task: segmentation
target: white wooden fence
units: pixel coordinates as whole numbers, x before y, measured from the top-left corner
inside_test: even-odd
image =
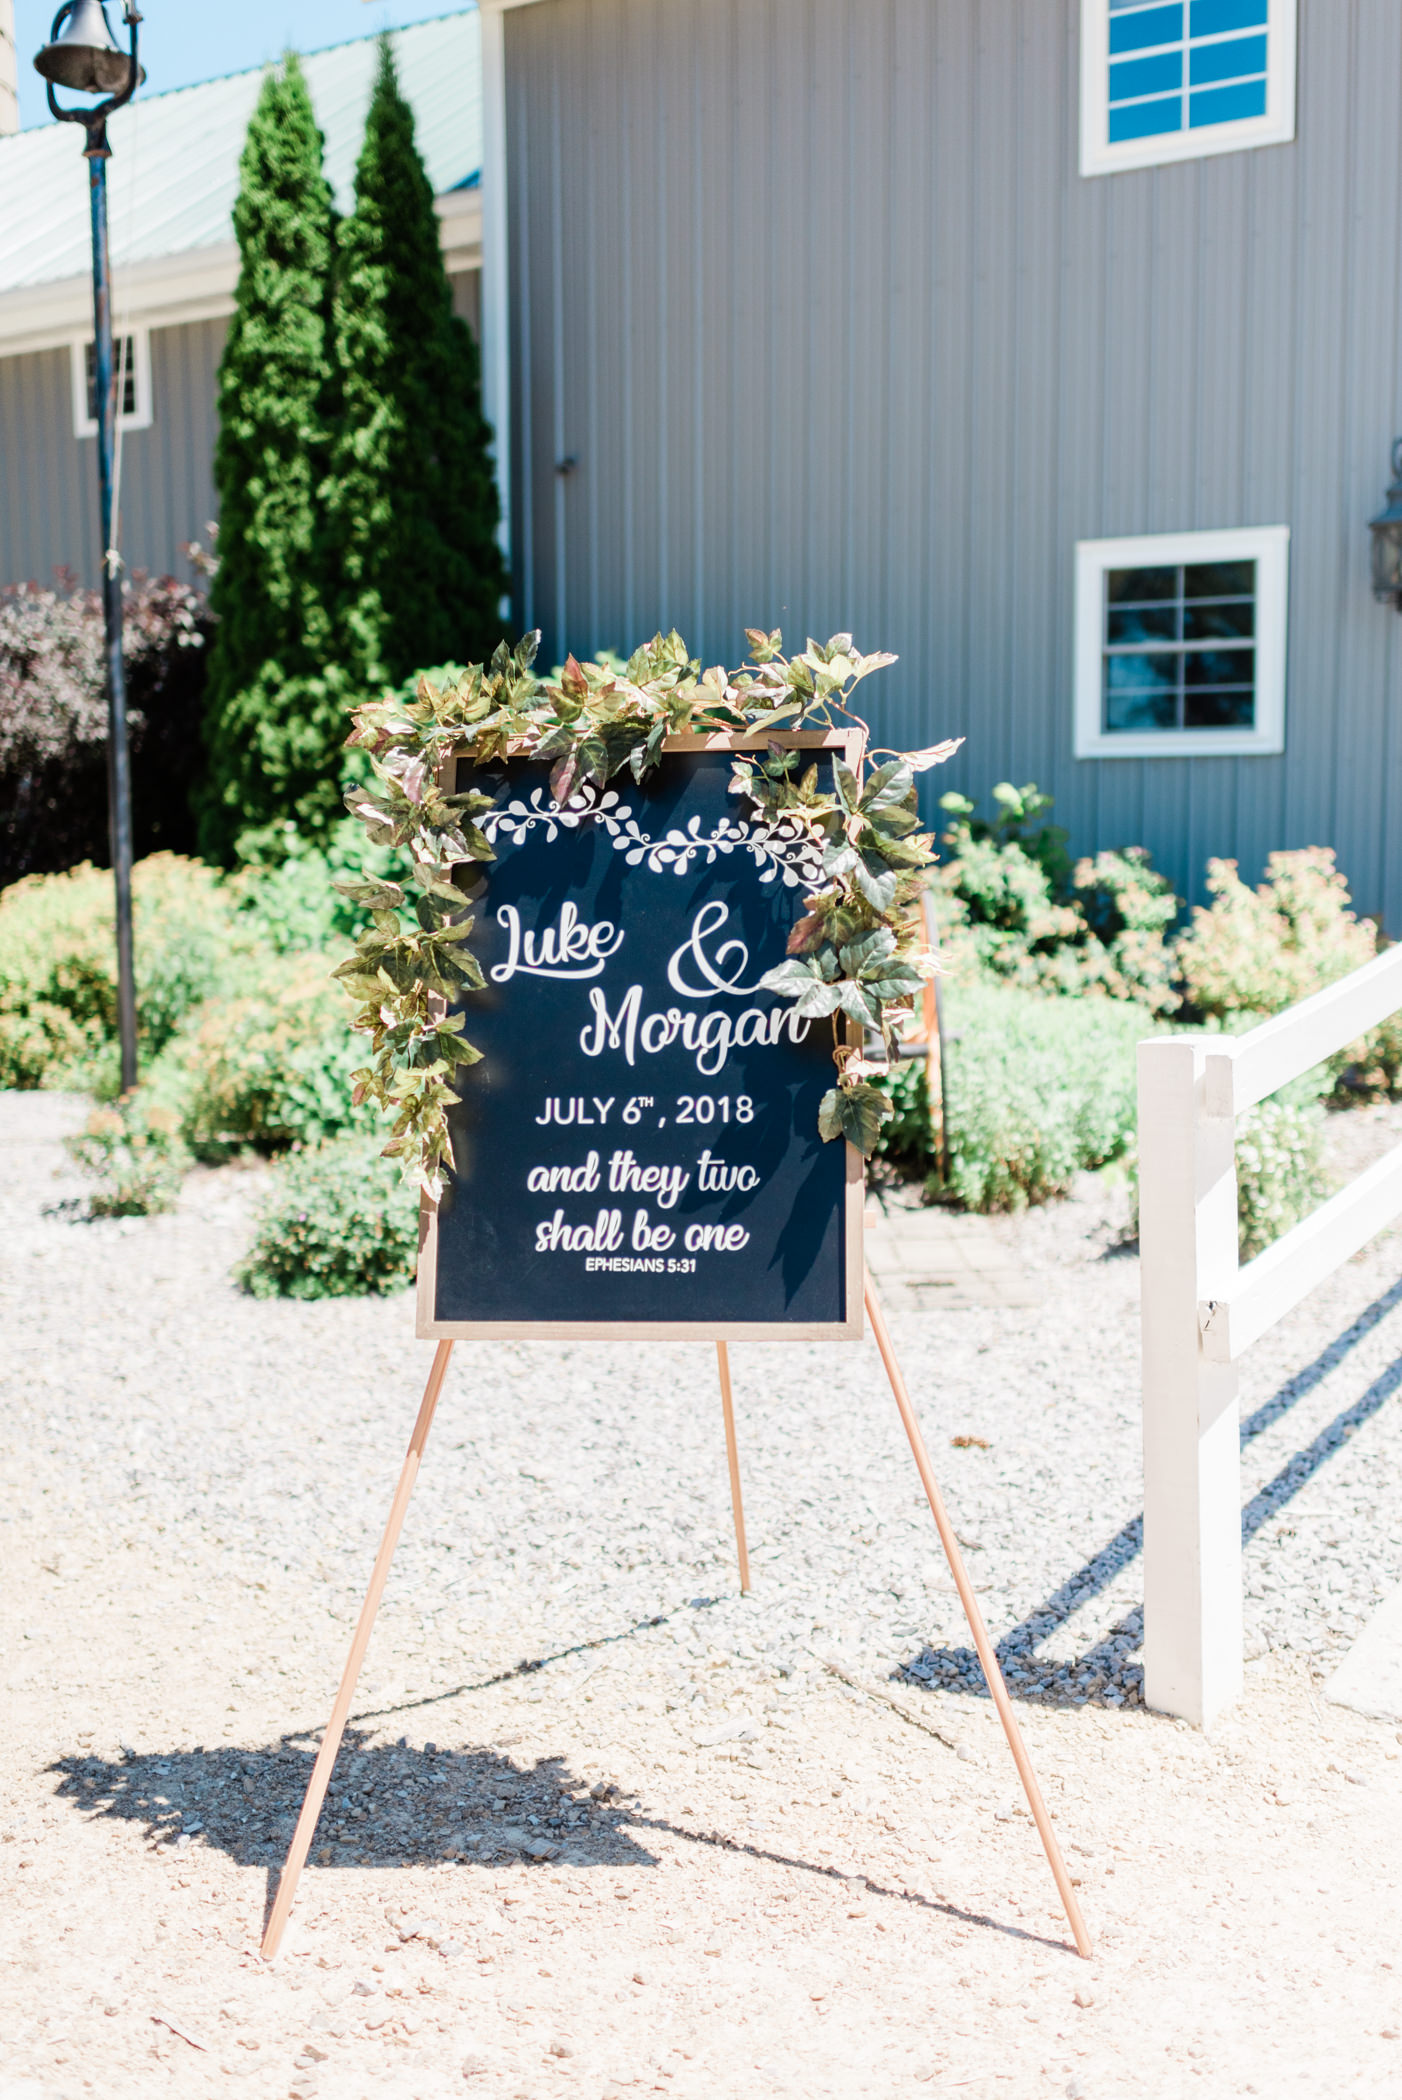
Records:
[[[1205,1727],[1240,1694],[1242,1679],[1242,1556],[1237,1361],[1256,1339],[1402,1211],[1402,1144],[1245,1266],[1238,1265],[1235,1118],[1402,1007],[1402,945],[1243,1036],[1160,1038],[1139,1045],[1138,1097],[1144,1454],[1145,1703]]]

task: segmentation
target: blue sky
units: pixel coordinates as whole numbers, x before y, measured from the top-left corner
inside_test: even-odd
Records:
[[[290,46],[305,51],[457,11],[450,0],[141,0],[141,57],[148,76],[146,92],[180,87],[263,63]],[[43,83],[29,61],[46,40],[58,0],[15,0],[16,26],[20,63],[20,108],[23,127],[49,121]],[[115,35],[122,41],[120,0],[108,0],[108,15]]]

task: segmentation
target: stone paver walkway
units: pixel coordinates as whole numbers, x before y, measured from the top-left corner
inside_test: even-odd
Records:
[[[869,1204],[865,1255],[892,1315],[996,1307],[1036,1307],[1046,1302],[1047,1285],[1019,1253],[1017,1220],[1004,1217],[984,1217],[894,1203],[886,1207]]]

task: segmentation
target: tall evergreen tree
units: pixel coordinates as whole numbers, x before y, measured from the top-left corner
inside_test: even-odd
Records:
[[[478,356],[470,330],[452,311],[432,190],[415,143],[413,114],[400,89],[389,39],[381,41],[379,66],[355,181],[356,208],[340,229],[333,339],[341,414],[326,492],[340,587],[338,611],[343,648],[363,682],[400,681],[425,664],[482,660],[502,635],[498,606],[506,581],[495,534],[499,511],[489,453],[490,432],[481,414]]]
[[[219,621],[211,658],[206,717],[207,779],[200,812],[201,849],[212,859],[232,860],[240,835],[292,821],[314,830],[339,814],[339,752],[346,734],[344,689],[328,659],[332,643],[318,497],[328,460],[330,298],[336,227],[332,193],[322,171],[323,142],[301,68],[290,53],[265,79],[243,150],[234,224],[241,256],[236,305],[218,375],[219,432],[213,468],[220,501],[219,564],[210,596]]]

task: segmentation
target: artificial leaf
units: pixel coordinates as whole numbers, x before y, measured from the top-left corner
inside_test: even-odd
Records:
[[[405,892],[399,885],[392,882],[373,882],[342,880],[338,879],[333,882],[333,888],[353,902],[380,909],[403,906],[406,901]]]
[[[842,1005],[843,985],[813,979],[794,1003],[794,1010],[801,1018],[821,1018],[837,1012]]]
[[[871,1157],[879,1140],[882,1125],[893,1112],[891,1100],[882,1090],[864,1080],[854,1086],[834,1088],[820,1106],[820,1118],[835,1094],[839,1097],[829,1110],[829,1121],[838,1125],[831,1135],[843,1135],[866,1159]]]
[[[897,885],[896,871],[887,867],[872,854],[857,856],[852,872],[856,886],[877,912],[886,912],[895,901]]]
[[[816,913],[808,913],[795,922],[788,935],[785,952],[791,957],[802,955],[822,937],[824,930],[824,919]]]
[[[864,1025],[880,1026],[880,1006],[863,985],[852,979],[841,979],[828,989],[835,994],[837,1005],[853,1019]]]
[[[796,996],[817,978],[814,966],[809,960],[789,959],[772,967],[763,974],[759,981],[760,987],[782,993]]]
[[[896,941],[895,934],[888,928],[882,925],[843,945],[840,950],[841,967],[849,976],[857,977],[868,967],[881,961],[894,952]]]
[[[948,739],[937,745],[905,755],[907,764],[916,772],[922,772],[947,761],[961,748],[964,738]],[[971,813],[973,804],[968,806]]]
[[[856,775],[841,759],[835,759],[833,770],[835,783],[840,801],[849,813],[857,810],[861,800],[861,784]]]
[[[845,834],[840,833],[825,847],[822,864],[825,874],[837,877],[844,876],[855,869],[860,859],[857,849],[846,839]]]
[[[573,748],[575,737],[572,729],[562,724],[547,732],[534,747],[533,758],[543,761],[553,759],[566,753]]]

